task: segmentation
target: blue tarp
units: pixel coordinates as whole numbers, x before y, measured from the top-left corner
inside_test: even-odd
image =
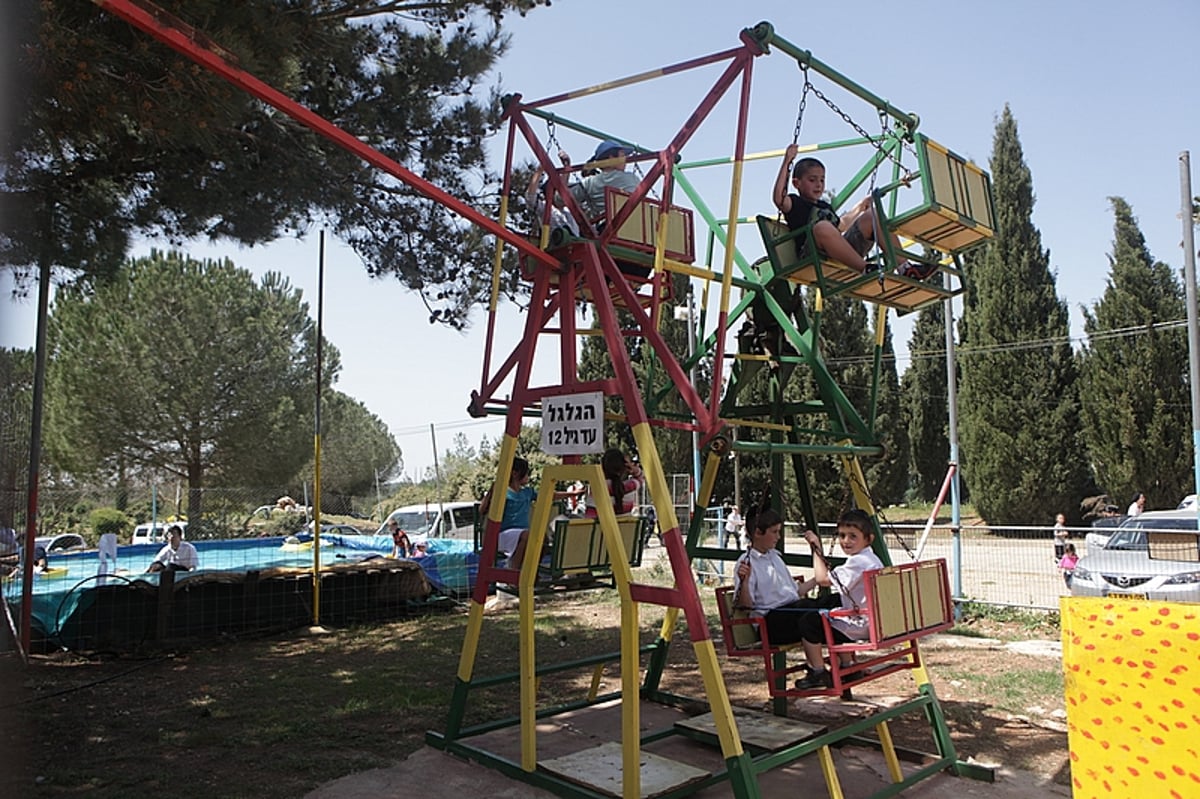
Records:
[[[72,614],[92,601],[91,589],[99,585],[97,575],[99,560],[95,550],[52,555],[50,565],[56,569],[66,569],[52,577],[35,576],[31,605],[34,624],[48,636],[53,636]],[[283,547],[284,537],[195,541],[201,567],[195,572],[175,574],[177,585],[198,574],[209,572],[243,572],[279,567],[304,568],[313,565],[312,549],[290,550]],[[436,592],[453,597],[461,597],[471,592],[477,575],[478,557],[470,540],[428,539],[426,556],[411,559],[421,567]],[[322,535],[321,564],[346,563],[389,555],[393,547],[390,535]],[[108,585],[145,584],[157,587],[158,575],[143,573],[161,548],[160,544],[122,546],[117,550],[120,574],[107,576]],[[21,579],[5,580],[3,591],[5,598],[14,608],[19,606],[22,594]],[[310,535],[297,538],[312,540]]]

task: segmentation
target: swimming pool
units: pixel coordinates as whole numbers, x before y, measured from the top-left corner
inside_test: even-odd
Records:
[[[198,553],[199,569],[171,574],[173,594],[187,601],[195,595],[222,593],[221,599],[209,599],[193,610],[202,618],[188,621],[185,629],[199,633],[209,615],[216,628],[240,629],[257,618],[284,624],[283,619],[311,613],[313,542],[268,538],[193,541]],[[147,637],[148,616],[157,615],[161,633],[163,611],[153,609],[162,576],[144,573],[162,546],[141,544],[118,547],[116,574],[99,575],[99,557],[95,550],[53,555],[49,562],[52,573],[33,577],[31,611],[35,635],[73,649],[74,628],[107,625],[115,629],[85,631],[88,638],[117,631],[122,625],[134,628],[134,637]],[[322,595],[330,597],[330,613],[340,612],[336,602],[355,606],[360,617],[403,599],[395,587],[396,574],[415,568],[389,557],[392,547],[390,536],[323,535],[320,556]],[[430,539],[426,556],[411,559],[436,593],[455,598],[469,594],[475,579],[478,561],[471,542],[448,539]],[[3,594],[15,613],[23,597],[20,574],[3,582]],[[267,579],[288,583],[286,587],[260,587]],[[272,612],[286,603],[288,610],[283,615]],[[271,598],[264,609],[260,600],[269,593]],[[322,598],[321,614],[325,618],[326,598]],[[126,611],[109,606],[131,605]],[[404,592],[412,592],[411,579]],[[140,600],[125,595],[136,592]],[[240,594],[229,585],[241,586]],[[95,607],[103,599],[105,608]]]

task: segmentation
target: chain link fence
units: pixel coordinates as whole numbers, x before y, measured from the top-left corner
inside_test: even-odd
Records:
[[[1051,526],[1022,526],[974,525],[961,528],[957,548],[952,527],[940,523],[926,530],[925,525],[888,523],[881,526],[892,564],[944,557],[950,567],[951,585],[957,599],[985,604],[1056,610],[1059,598],[1071,594],[1058,565]],[[720,558],[699,559],[695,565],[697,577],[706,584],[721,585],[732,581],[731,565]],[[802,537],[803,528],[798,523],[785,523],[784,551],[808,555],[809,550]],[[842,554],[836,545],[836,525],[823,523],[820,530],[826,555],[839,558]],[[1080,558],[1088,554],[1087,534],[1092,532],[1092,528],[1068,528],[1068,542],[1074,545]],[[721,546],[721,521],[711,517],[707,522],[702,544],[713,547]],[[729,540],[725,545],[731,559],[736,556],[739,545]]]

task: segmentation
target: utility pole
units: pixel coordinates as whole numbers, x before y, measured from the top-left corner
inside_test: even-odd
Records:
[[[1190,152],[1185,150],[1179,155],[1180,167],[1181,213],[1183,224],[1183,240],[1189,355],[1191,410],[1193,429],[1194,492],[1200,493],[1200,329],[1197,318],[1196,273],[1196,258],[1194,234],[1194,218],[1190,168]]]

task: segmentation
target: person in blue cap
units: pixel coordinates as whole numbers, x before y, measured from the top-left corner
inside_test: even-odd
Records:
[[[624,157],[632,153],[630,148],[611,140],[604,140],[598,146],[589,164],[595,164],[598,171],[583,178],[569,187],[572,195],[580,204],[588,219],[599,229],[605,214],[605,189],[610,186],[621,191],[631,192],[637,187],[639,180],[637,176],[625,170],[626,163]]]

